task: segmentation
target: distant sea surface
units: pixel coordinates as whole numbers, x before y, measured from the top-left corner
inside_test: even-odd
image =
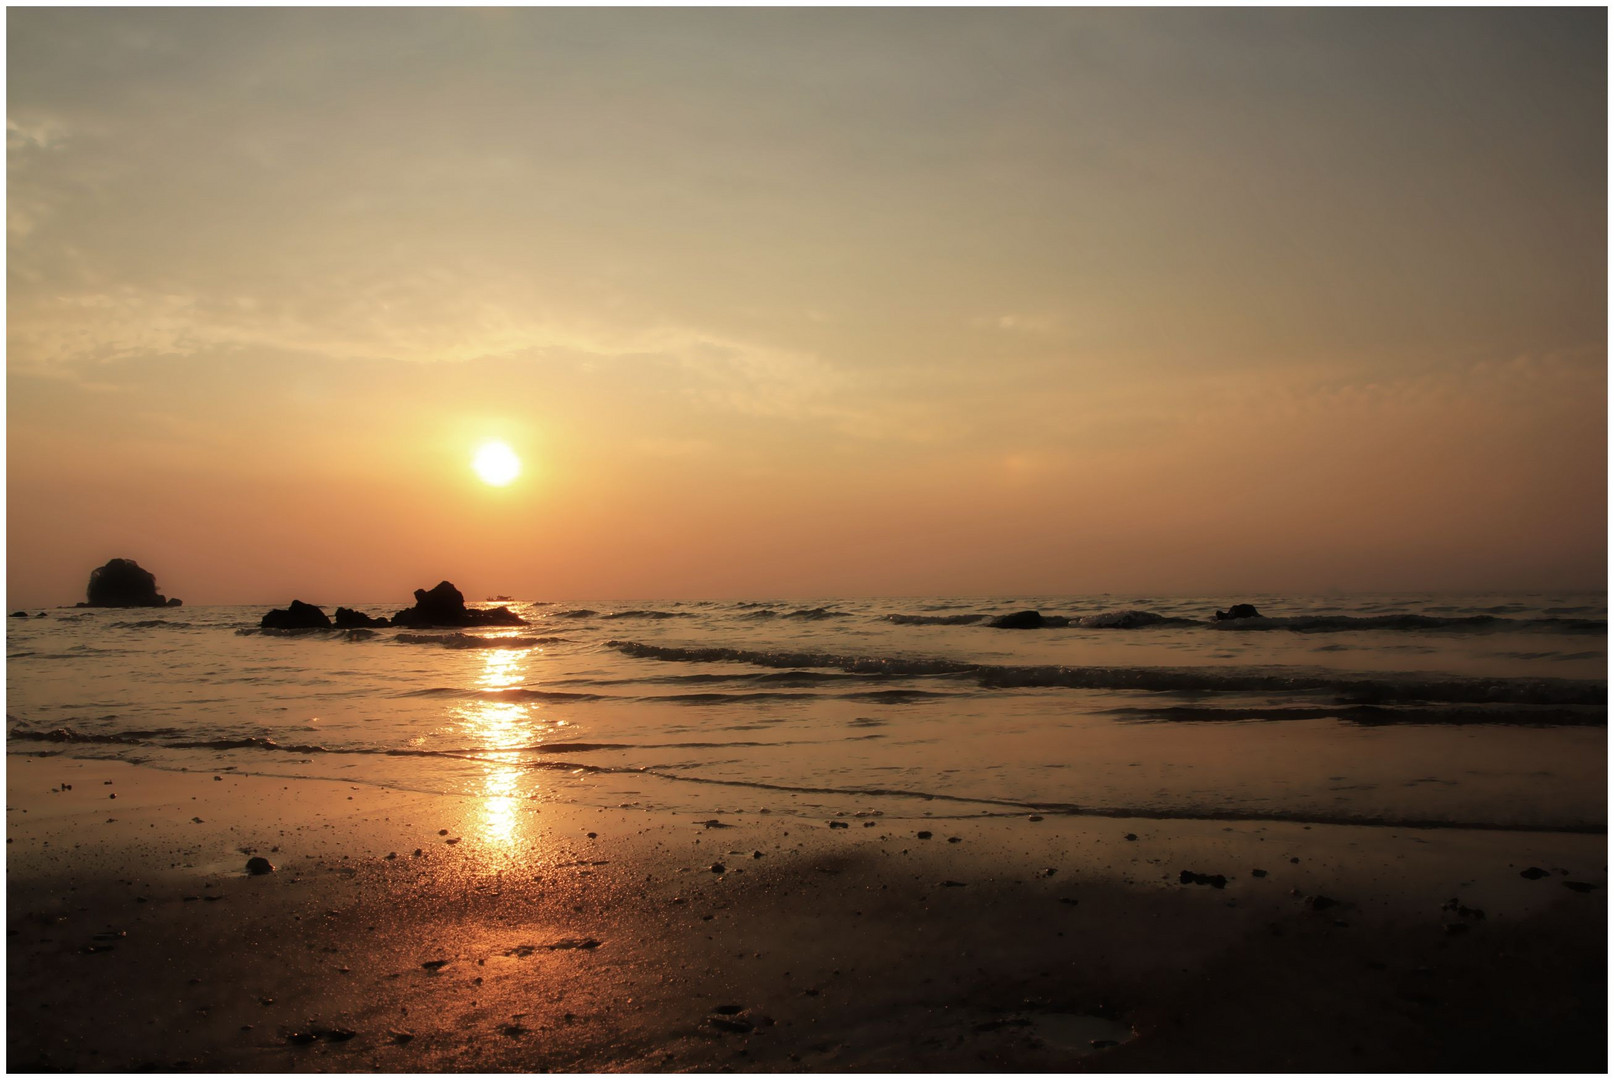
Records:
[[[7,753],[117,759],[174,770],[247,772],[478,796],[496,813],[530,800],[603,801],[700,814],[726,807],[812,806],[833,814],[1077,814],[1586,831],[1606,830],[1607,596],[1603,595],[1158,598],[1120,596],[510,604],[530,625],[516,629],[271,632],[257,629],[265,608],[49,609],[45,618],[7,619]],[[994,629],[989,619],[1031,608],[1069,624],[1037,629]],[[1215,610],[1252,601],[1265,618],[1216,622]],[[351,605],[389,615],[399,604]]]

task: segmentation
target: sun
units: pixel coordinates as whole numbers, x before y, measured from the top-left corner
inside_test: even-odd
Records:
[[[507,444],[497,441],[490,441],[482,445],[477,451],[472,462],[472,468],[485,483],[495,486],[506,486],[518,477],[521,471],[521,460]]]

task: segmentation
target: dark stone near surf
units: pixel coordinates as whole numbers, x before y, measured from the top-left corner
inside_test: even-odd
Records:
[[[383,628],[390,625],[389,619],[383,617],[373,616],[345,607],[337,607],[334,617],[334,626],[339,629],[376,628]]]
[[[525,620],[503,607],[486,610],[472,610],[465,607],[463,594],[446,579],[430,590],[417,589],[414,594],[416,602],[414,607],[397,612],[390,621],[392,626],[412,628],[491,626],[526,626]]]
[[[39,618],[46,618],[48,613],[44,612],[40,612],[34,617]]]
[[[1260,878],[1264,878],[1268,876],[1268,872],[1264,869],[1252,869],[1250,872],[1252,877]]]
[[[133,560],[115,558],[91,572],[87,588],[87,602],[77,605],[83,607],[153,607],[178,606],[179,600],[172,601],[158,593],[154,575],[142,568]]]
[[[294,599],[287,609],[274,609],[265,614],[260,621],[260,628],[265,629],[294,630],[301,629],[329,629],[332,625],[330,618],[318,607]]]
[[[1218,621],[1224,621],[1251,618],[1258,618],[1262,617],[1257,609],[1252,604],[1244,603],[1232,605],[1227,611],[1217,611],[1214,618]]]
[[[1199,884],[1208,885],[1217,889],[1224,889],[1227,883],[1226,875],[1219,874],[1206,874],[1198,873],[1187,870],[1181,870],[1179,877],[1180,884]]]
[[[28,614],[24,611],[18,611],[12,613],[10,617],[15,618],[27,618]]]
[[[1549,876],[1549,872],[1541,868],[1532,866],[1520,872],[1520,876],[1527,879],[1534,880]]]
[[[990,619],[988,625],[994,628],[1007,629],[1029,629],[1056,628],[1068,626],[1069,620],[1063,617],[1045,617],[1035,610],[1019,612]]]
[[[255,876],[268,874],[274,872],[276,868],[265,858],[261,856],[253,856],[246,864],[246,872]]]

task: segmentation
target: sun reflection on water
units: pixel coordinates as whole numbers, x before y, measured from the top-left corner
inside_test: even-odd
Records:
[[[523,761],[542,740],[543,724],[534,715],[534,703],[496,698],[459,704],[452,710],[457,727],[468,740],[466,744],[484,768],[478,791],[481,801],[475,827],[483,841],[493,853],[513,854],[525,839],[523,806],[537,791],[536,775]],[[496,692],[520,688],[526,680],[526,649],[490,649],[482,656],[483,668],[476,680],[477,690]]]

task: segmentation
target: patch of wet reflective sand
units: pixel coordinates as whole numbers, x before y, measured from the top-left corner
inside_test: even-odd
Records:
[[[1604,836],[943,813],[921,800],[888,800],[861,812],[780,796],[769,804],[714,802],[695,815],[646,809],[642,792],[600,784],[597,806],[526,804],[263,776],[176,774],[112,763],[14,758],[8,774],[8,1061],[13,1070],[391,1071],[682,1070],[848,1071],[1603,1070],[1606,882]],[[249,875],[248,859],[267,858],[274,871]]]

